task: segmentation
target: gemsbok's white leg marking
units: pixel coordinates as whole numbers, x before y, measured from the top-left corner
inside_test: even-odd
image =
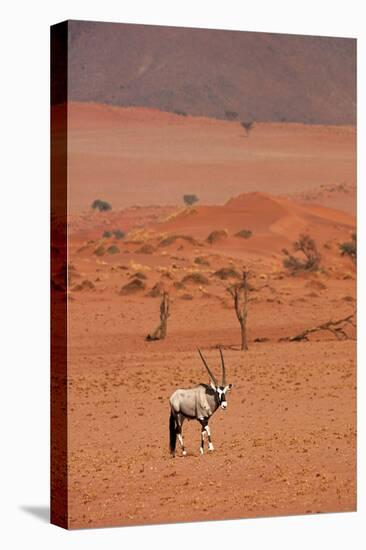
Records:
[[[177,436],[181,446],[182,450],[183,457],[184,456],[188,455],[187,454],[186,450],[185,450],[183,438],[182,434],[181,433],[177,435],[179,436]]]

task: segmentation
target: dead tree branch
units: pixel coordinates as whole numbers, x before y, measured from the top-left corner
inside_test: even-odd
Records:
[[[248,277],[249,279],[249,271],[243,269],[242,280],[238,283],[227,287],[227,291],[229,292],[233,299],[234,308],[240,325],[241,335],[241,350],[248,350],[247,335],[247,318],[248,314],[249,292]]]
[[[282,338],[280,338],[280,341],[287,341],[291,342],[304,340],[307,341],[309,340],[308,336],[313,333],[320,331],[328,331],[335,335],[337,339],[342,340],[350,339],[345,330],[346,326],[351,326],[355,327],[354,314],[352,314],[340,319],[335,321],[331,320],[316,326],[306,329],[300,333],[294,336]]]
[[[146,340],[148,341],[152,341],[165,339],[167,332],[167,325],[168,319],[170,315],[170,300],[168,292],[163,292],[161,299],[160,308],[160,323],[153,333],[147,335]]]

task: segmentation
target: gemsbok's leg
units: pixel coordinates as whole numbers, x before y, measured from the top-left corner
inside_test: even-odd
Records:
[[[206,425],[205,429],[207,433],[208,437],[208,447],[209,451],[213,451],[214,449],[214,447],[211,440],[211,436],[210,429],[208,425]]]
[[[179,414],[177,421],[177,436],[182,449],[182,453],[185,457],[187,453],[184,446],[184,442],[182,432],[182,428],[184,420],[184,418],[180,415]]]
[[[212,445],[211,442],[209,434],[208,422],[206,419],[202,419],[201,421],[200,419],[201,429],[201,440],[200,453],[203,454],[204,452],[204,440],[206,433],[209,437],[209,450],[211,450],[210,445]]]

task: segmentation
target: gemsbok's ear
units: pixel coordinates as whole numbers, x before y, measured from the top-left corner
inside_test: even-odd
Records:
[[[216,391],[216,387],[214,383],[211,381],[210,380],[210,385],[212,389]]]
[[[232,383],[231,385],[230,383],[227,387],[227,391],[231,391],[231,390],[233,387]]]

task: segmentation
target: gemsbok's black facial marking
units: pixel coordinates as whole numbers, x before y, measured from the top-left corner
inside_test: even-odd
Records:
[[[226,373],[223,355],[221,348],[219,348],[221,358],[222,372],[222,385],[219,385],[208,365],[200,350],[198,349],[201,358],[208,373],[210,381],[209,385],[202,383],[195,387],[190,389],[179,389],[174,392],[170,399],[171,412],[169,424],[170,442],[170,449],[172,456],[175,456],[176,440],[178,439],[182,450],[182,454],[186,455],[183,439],[182,426],[185,419],[195,419],[199,421],[201,425],[201,440],[200,453],[204,454],[204,440],[207,435],[208,450],[213,452],[214,448],[212,443],[210,429],[208,425],[209,418],[213,415],[218,408],[227,409],[227,404],[226,393],[231,390],[232,385],[226,383]]]

